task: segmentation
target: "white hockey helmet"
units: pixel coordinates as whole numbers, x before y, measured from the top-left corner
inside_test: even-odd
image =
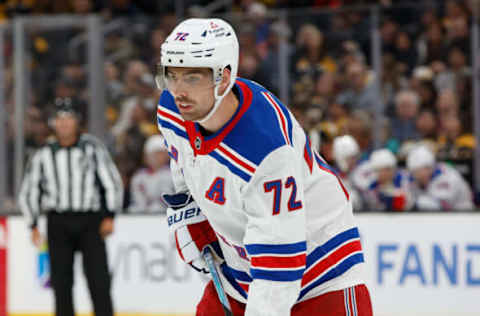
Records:
[[[177,25],[167,38],[161,47],[161,59],[156,79],[157,87],[162,90],[165,86],[164,82],[165,70],[166,67],[177,67],[208,68],[212,69],[213,77],[215,102],[213,107],[207,115],[197,122],[202,123],[209,119],[216,110],[224,97],[230,91],[233,86],[237,76],[239,57],[239,45],[237,37],[234,30],[231,25],[222,19],[212,18],[203,19],[197,18],[192,18],[184,21]],[[230,80],[230,84],[222,95],[219,95],[219,87],[223,75],[223,71],[226,67],[230,68],[231,75]]]
[[[369,163],[372,169],[376,170],[384,168],[395,168],[397,165],[397,160],[395,156],[390,150],[386,149],[378,149],[373,152],[370,156]]]
[[[156,134],[151,136],[146,140],[146,141],[144,145],[144,152],[147,154],[160,151],[167,151],[167,150],[163,136]]]
[[[419,168],[426,167],[433,167],[435,164],[435,158],[433,153],[425,146],[422,145],[415,148],[410,151],[407,157],[407,168],[411,171]]]
[[[356,141],[352,136],[348,135],[343,135],[345,136],[340,136],[335,138],[333,142],[333,156],[338,166],[342,172],[346,172],[349,168],[348,163],[348,159],[359,154],[359,147]]]

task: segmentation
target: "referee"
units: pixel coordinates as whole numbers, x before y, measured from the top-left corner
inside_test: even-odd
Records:
[[[55,316],[74,316],[72,293],[74,253],[79,250],[82,254],[83,266],[96,316],[113,316],[113,310],[110,289],[111,280],[108,265],[104,238],[113,232],[114,224],[113,219],[115,211],[120,210],[123,198],[123,188],[120,175],[105,146],[95,137],[81,132],[81,116],[77,104],[70,98],[55,99],[55,110],[52,120],[55,137],[33,155],[28,164],[19,194],[19,205],[32,230],[31,238],[34,244],[38,246],[42,238],[37,227],[37,221],[40,213],[47,212],[47,237],[50,256],[51,280],[55,298]]]

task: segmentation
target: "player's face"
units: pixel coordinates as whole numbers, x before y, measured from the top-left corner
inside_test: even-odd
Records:
[[[166,151],[156,151],[148,154],[146,154],[146,162],[149,167],[154,170],[156,170],[163,167],[168,164],[169,160],[168,152]]]
[[[381,168],[377,170],[377,178],[379,183],[382,184],[387,184],[392,183],[394,176],[395,172],[395,168],[389,167],[385,168]]]
[[[433,173],[433,169],[430,167],[423,167],[421,168],[420,168],[413,170],[413,175],[416,181],[423,187],[427,186],[431,179]]]
[[[206,116],[212,108],[215,100],[214,95],[214,88],[212,72],[209,68],[195,68],[173,67],[168,67],[166,70],[165,81],[167,88],[175,98],[175,102],[183,118],[190,121],[199,120]]]
[[[59,113],[55,118],[54,122],[54,126],[55,132],[57,137],[60,141],[64,139],[69,139],[73,137],[77,134],[78,130],[78,119],[73,114],[67,113]]]

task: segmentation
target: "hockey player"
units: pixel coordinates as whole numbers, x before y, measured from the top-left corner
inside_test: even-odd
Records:
[[[144,145],[144,155],[147,168],[143,168],[137,171],[132,178],[131,187],[131,197],[132,202],[129,208],[129,212],[165,212],[165,206],[162,202],[161,193],[174,193],[174,189],[169,164],[169,158],[167,149],[165,145],[164,138],[160,135],[153,135],[148,138]]]
[[[369,210],[376,211],[405,211],[411,209],[414,203],[413,197],[410,188],[410,178],[408,173],[403,170],[397,169],[397,160],[393,153],[387,149],[379,149],[372,153],[369,160],[370,167],[372,168],[375,178],[370,184],[366,193],[365,197]]]
[[[462,211],[474,209],[472,192],[466,181],[462,177],[458,171],[444,163],[436,163],[433,153],[426,146],[419,146],[411,151],[407,157],[407,166],[413,176],[414,182],[414,192],[416,200],[416,208],[423,210],[432,210],[437,211],[441,210],[448,211]]]
[[[285,106],[272,94],[260,85],[245,79],[237,78],[239,46],[234,29],[221,19],[189,19],[179,24],[162,45],[161,64],[156,81],[164,89],[158,105],[158,123],[173,158],[171,166],[178,195],[164,195],[170,206],[167,210],[169,228],[174,234],[179,254],[183,260],[200,270],[205,270],[200,253],[208,244],[216,251],[216,260],[221,270],[221,279],[235,315],[257,316],[262,315],[372,315],[369,293],[364,283],[364,258],[348,192],[326,163],[311,147],[305,133]],[[211,281],[206,287],[202,298],[197,307],[196,315],[223,315],[223,311]]]
[[[355,139],[349,135],[335,137],[333,144],[333,154],[336,166],[338,169],[338,174],[344,182],[349,193],[353,204],[353,209],[356,211],[360,211],[364,210],[364,195],[365,195],[369,185],[373,179],[373,173],[369,165],[367,160],[360,161],[359,158],[360,154],[359,147]]]

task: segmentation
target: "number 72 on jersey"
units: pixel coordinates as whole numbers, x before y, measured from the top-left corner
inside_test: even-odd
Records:
[[[281,179],[270,181],[264,183],[264,189],[265,193],[273,192],[273,206],[272,215],[277,215],[280,213],[281,205],[281,200],[283,186],[287,190],[291,192],[287,203],[288,211],[294,211],[302,208],[302,203],[300,200],[296,200],[297,190],[297,186],[294,177],[290,176],[285,180],[284,185]]]

